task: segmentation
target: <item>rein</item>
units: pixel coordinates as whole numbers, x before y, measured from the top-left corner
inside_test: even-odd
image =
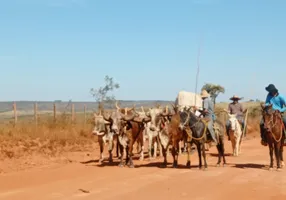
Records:
[[[283,134],[283,129],[284,125],[282,119],[283,118],[279,118],[280,121],[282,125],[281,130],[282,128],[281,133],[279,139],[277,140],[272,130],[275,126],[276,126],[277,122],[277,118],[275,121],[275,124],[274,122],[273,115],[271,115],[271,119],[267,124],[267,126],[270,126],[270,130],[271,130],[270,132],[274,140],[278,143],[281,141]]]
[[[207,123],[204,121],[200,119],[198,121],[193,124],[193,125],[189,127],[190,129],[186,129],[186,131],[187,133],[190,138],[190,140],[194,139],[194,140],[198,141],[202,140],[205,136],[207,131]],[[192,137],[194,136],[190,133],[191,128],[194,128],[199,122],[203,122],[204,124],[204,131],[201,137],[199,138],[198,138]],[[187,121],[185,121],[183,126],[185,127],[185,126],[188,122],[190,120],[190,116],[189,112],[186,120]]]

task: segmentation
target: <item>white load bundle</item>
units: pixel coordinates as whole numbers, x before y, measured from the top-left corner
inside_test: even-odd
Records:
[[[180,91],[175,101],[175,105],[179,107],[179,110],[182,110],[184,108],[188,108],[192,106],[195,106],[199,108],[200,109],[202,109],[202,99],[200,95],[201,94],[197,94],[190,92],[184,91]],[[200,113],[197,110],[196,114],[198,117]]]

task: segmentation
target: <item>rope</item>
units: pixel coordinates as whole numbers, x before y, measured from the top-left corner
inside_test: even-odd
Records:
[[[205,126],[204,129],[203,135],[199,138],[196,138],[191,135],[193,134],[190,134],[190,129],[187,129],[186,131],[189,137],[190,137],[190,141],[193,139],[197,141],[199,141],[203,139],[205,137],[207,129],[207,122],[206,122],[202,120],[199,120],[203,122]],[[196,122],[196,125],[198,122],[200,121]],[[193,127],[195,124],[192,126]]]

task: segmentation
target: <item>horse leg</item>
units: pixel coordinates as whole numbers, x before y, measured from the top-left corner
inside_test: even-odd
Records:
[[[222,151],[221,147],[221,143],[220,143],[215,147],[217,147],[218,153],[218,158],[217,167],[219,167],[220,166],[222,153],[220,152]]]
[[[222,141],[220,141],[221,147],[221,152],[223,159],[223,167],[226,163],[225,155],[224,142],[223,138],[219,139]]]
[[[199,169],[202,169],[202,165],[201,152],[201,143],[199,143],[197,144],[197,148],[199,159]]]
[[[204,162],[204,169],[206,170],[208,167],[206,159],[205,145],[206,144],[202,143],[202,151]]]
[[[270,161],[270,165],[269,170],[273,170],[273,160],[274,162],[273,155],[273,144],[269,143],[268,145],[269,147]]]
[[[274,145],[275,149],[275,154],[277,165],[277,170],[281,169],[280,156],[280,143],[277,143]]]
[[[284,139],[283,137],[281,143],[280,148],[280,152],[279,150],[280,155],[281,167],[284,167],[285,165],[283,157],[283,147]]]

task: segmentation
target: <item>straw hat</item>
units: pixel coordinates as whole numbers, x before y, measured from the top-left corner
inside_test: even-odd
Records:
[[[231,100],[241,100],[241,98],[235,95],[234,96],[229,99]]]
[[[210,96],[208,92],[206,90],[202,90],[201,95],[202,98],[206,98]]]

